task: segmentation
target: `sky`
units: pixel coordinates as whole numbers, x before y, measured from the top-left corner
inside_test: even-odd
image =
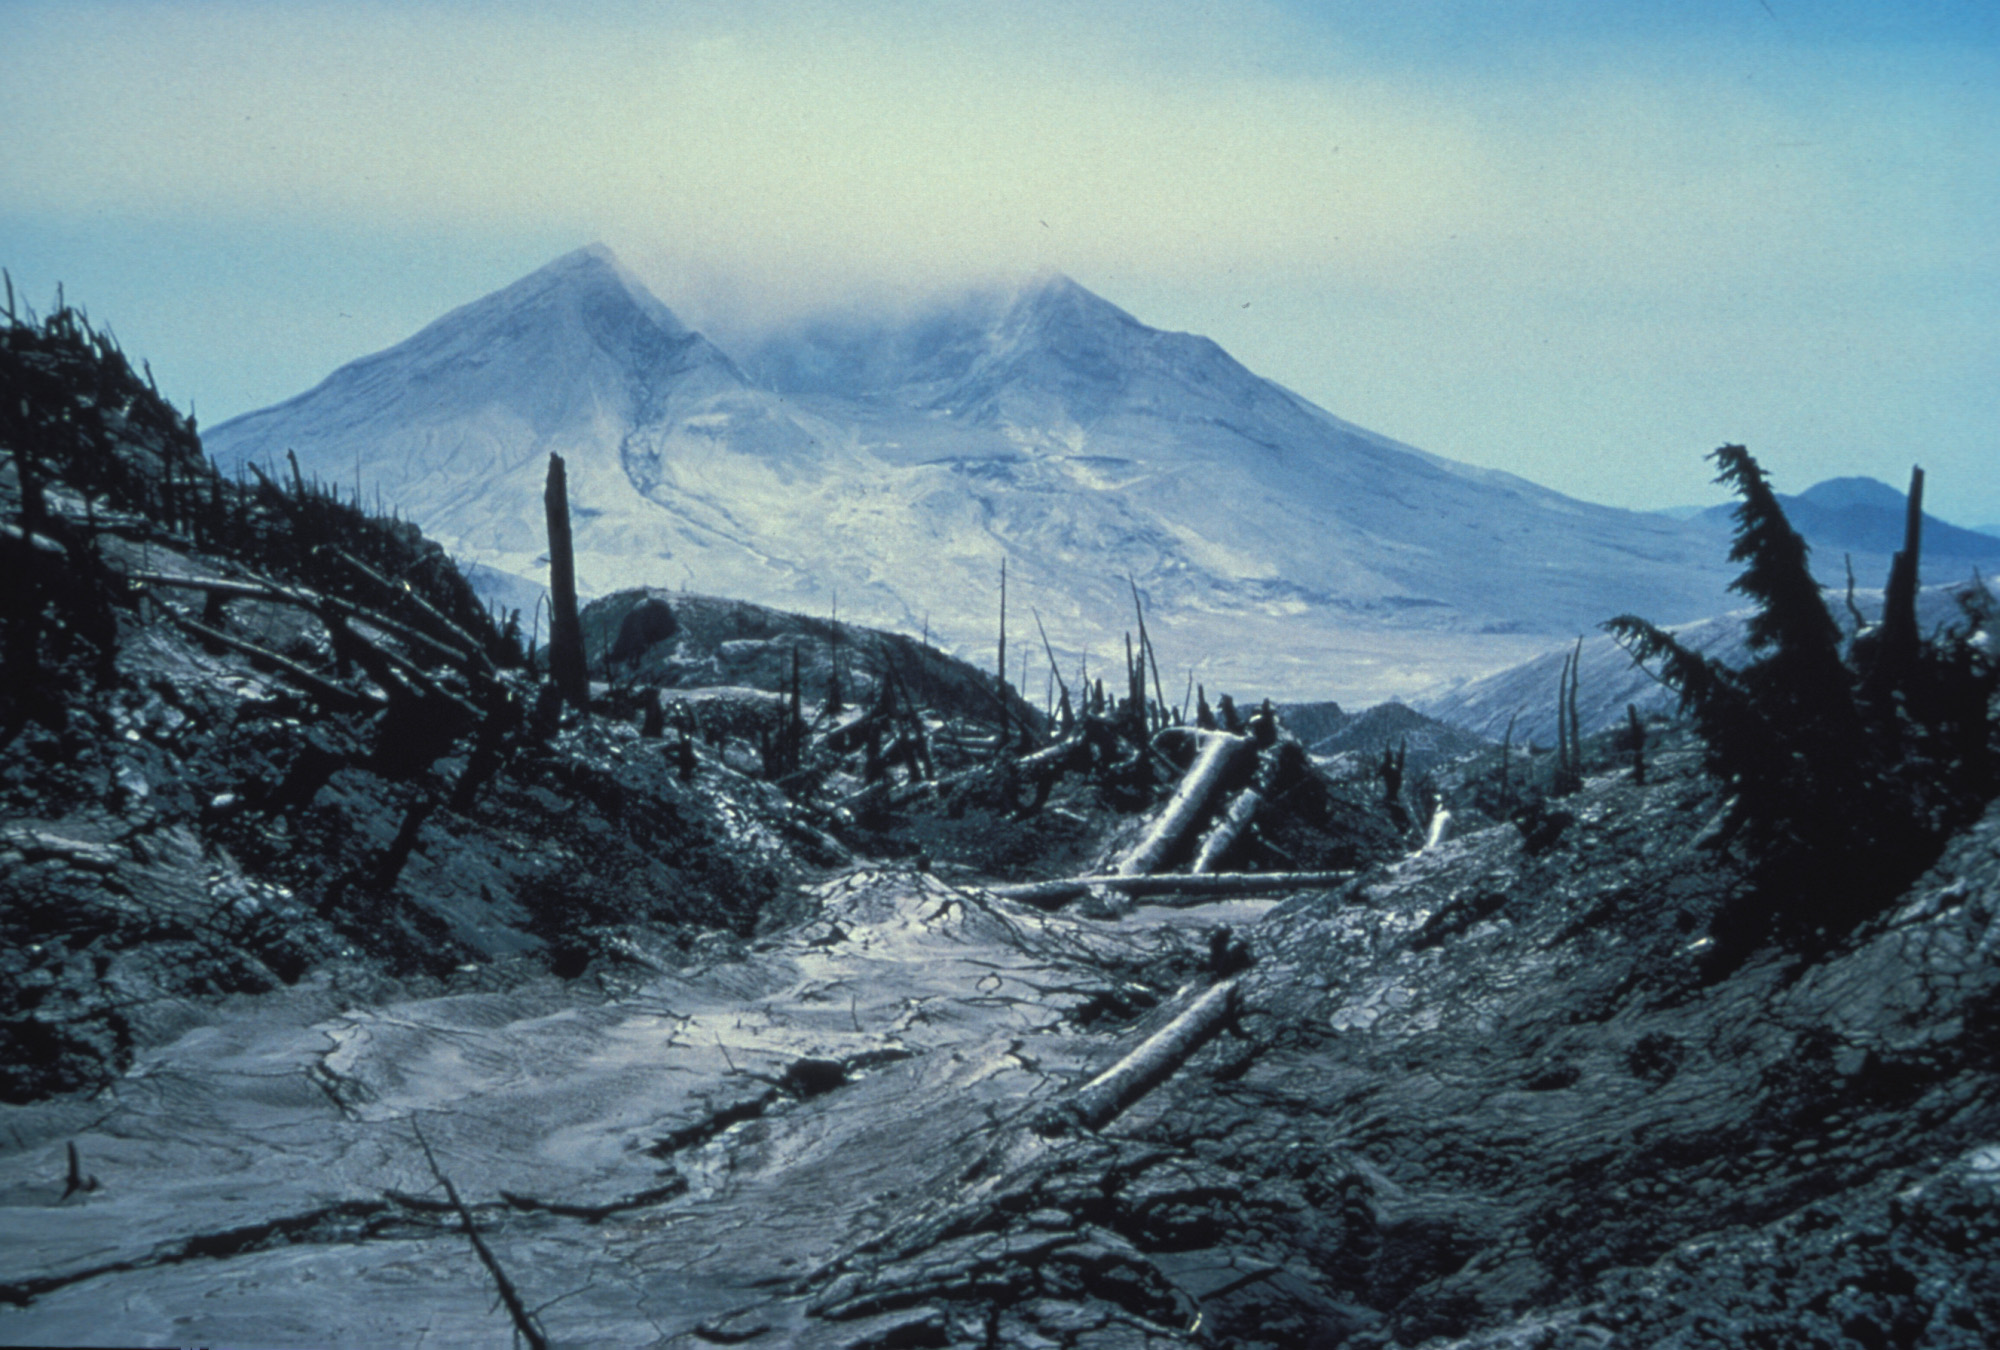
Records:
[[[1508,470],[1587,499],[1638,509],[1723,500],[1703,455],[1725,440],[1749,444],[1783,492],[1849,473],[1900,483],[1921,462],[1935,511],[1964,524],[2000,523],[2000,13],[1993,0],[1438,0],[923,3],[234,3],[0,3],[0,258],[23,297],[46,309],[58,283],[207,424],[277,401],[581,244],[605,241],[682,317],[724,340],[827,306],[901,304],[935,290],[1059,270],[1155,327],[1208,334],[1245,364],[1349,420],[1453,459]]]

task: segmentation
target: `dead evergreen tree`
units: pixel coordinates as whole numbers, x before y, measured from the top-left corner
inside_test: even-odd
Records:
[[[581,711],[588,711],[589,695],[587,667],[577,600],[574,561],[564,462],[560,454],[551,454],[545,490],[545,505],[550,552],[552,613],[550,628],[550,676],[565,701]]]
[[[1759,466],[1743,446],[1716,450],[1719,478],[1742,494],[1731,558],[1746,565],[1732,586],[1758,604],[1745,629],[1752,660],[1738,670],[1686,648],[1671,635],[1631,615],[1605,625],[1640,662],[1658,662],[1657,677],[1676,690],[1706,746],[1708,766],[1734,793],[1732,823],[1762,883],[1763,915],[1836,932],[1871,913],[1933,859],[1948,830],[1974,816],[2000,782],[1993,699],[2000,682],[2000,664],[1974,640],[1982,615],[1888,659],[1903,666],[1875,697],[1885,642],[1908,642],[1914,619],[1917,531],[1906,530],[1906,555],[1892,576],[1896,607],[1908,606],[1905,637],[1865,636],[1843,656],[1840,633],[1807,566],[1807,546],[1791,526]]]

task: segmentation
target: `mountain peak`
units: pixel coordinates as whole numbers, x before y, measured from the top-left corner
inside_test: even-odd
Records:
[[[1825,480],[1798,493],[1798,499],[1828,510],[1839,510],[1857,506],[1901,511],[1904,506],[1906,494],[1872,477],[1841,477]]]
[[[604,243],[598,242],[579,248],[557,258],[518,281],[460,309],[447,319],[482,309],[498,310],[523,308],[558,297],[594,307],[629,305],[637,309],[646,321],[669,337],[684,338],[691,332]]]
[[[290,448],[319,471],[347,472],[357,457],[387,456],[378,478],[403,490],[420,479],[444,481],[442,470],[475,459],[497,472],[510,472],[537,458],[543,446],[586,441],[604,418],[636,420],[670,392],[740,388],[743,377],[726,355],[684,324],[600,242],[566,253],[519,280],[444,315],[397,345],[349,363],[302,396],[215,427],[206,439],[223,464],[268,460]],[[437,465],[421,435],[391,454],[397,436],[412,427],[465,422],[524,428],[527,438],[497,457],[486,452],[444,451]]]
[[[1153,332],[1127,312],[1061,273],[1052,272],[1040,275],[1022,284],[1006,310],[1007,317],[1015,321],[1070,328],[1111,327]]]

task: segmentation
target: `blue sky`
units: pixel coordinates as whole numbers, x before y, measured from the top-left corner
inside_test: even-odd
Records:
[[[727,337],[829,303],[900,303],[927,289],[1020,272],[1059,269],[1156,326],[1208,333],[1246,363],[1349,419],[1457,459],[1508,469],[1590,499],[1640,507],[1718,499],[1701,456],[1724,439],[1749,443],[1785,490],[1851,472],[1899,482],[1921,460],[1940,512],[1971,524],[2000,518],[2000,5],[1686,0],[1675,3],[1121,4],[828,4],[513,4],[162,3],[0,3],[0,262],[39,305],[59,281],[208,423],[279,399],[575,246],[602,238],[688,320]]]

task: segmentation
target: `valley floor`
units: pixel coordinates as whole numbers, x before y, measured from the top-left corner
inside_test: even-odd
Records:
[[[495,1343],[513,1333],[468,1221],[548,1344],[1106,1346],[1989,1345],[2000,1328],[2000,808],[1966,832],[1890,914],[1814,964],[1767,954],[1719,971],[1696,936],[1733,885],[1702,839],[1716,799],[1684,753],[1643,788],[1606,775],[1569,801],[1562,835],[1531,854],[1514,826],[1492,827],[1284,904],[1136,911],[1114,921],[1046,914],[920,870],[858,866],[816,886],[802,922],[760,940],[717,939],[690,964],[599,991],[553,980],[369,1005],[312,982],[207,1008],[102,1090],[0,1109],[1,1340],[35,1343],[350,1345]],[[1229,921],[1256,958],[1235,980],[1236,1016],[1163,1082],[1098,1129],[1051,1128],[1048,1110],[1210,988],[1208,928]],[[63,1194],[71,1145],[90,1187]]]

